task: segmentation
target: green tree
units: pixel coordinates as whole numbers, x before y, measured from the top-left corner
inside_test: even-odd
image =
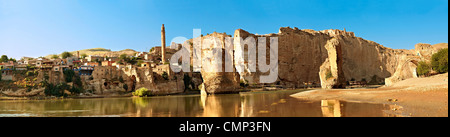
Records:
[[[84,92],[81,79],[80,76],[76,75],[73,77],[75,77],[74,79],[72,88],[70,90],[71,94],[72,93],[78,94]]]
[[[15,58],[10,58],[9,61],[17,62]]]
[[[80,55],[82,59],[83,59],[88,56],[88,55],[84,53]]]
[[[127,58],[127,54],[121,54],[119,57],[119,59],[121,59],[125,61],[126,61],[128,57]]]
[[[75,79],[73,85],[74,83],[74,86],[78,88],[82,88],[82,82],[80,76],[76,75],[75,74]]]
[[[141,66],[141,64],[145,61],[141,60],[138,60],[137,62],[137,66]]]
[[[2,55],[0,59],[0,62],[7,62],[9,60],[7,55]]]
[[[98,60],[100,59],[95,59],[95,63],[96,61],[99,65],[100,67],[102,65],[102,61]]]
[[[70,57],[74,56],[69,52],[66,51],[62,53],[61,56],[64,60],[65,59],[69,57]]]
[[[436,53],[432,55],[431,64],[432,69],[437,72],[439,73],[443,73],[448,72],[448,48],[447,48],[439,50],[437,53]]]
[[[148,51],[150,52],[154,51],[155,47],[153,47]]]
[[[416,69],[417,74],[420,76],[428,74],[431,70],[431,68],[430,64],[424,61],[420,61],[417,68]]]
[[[82,89],[80,88],[78,88],[74,86],[72,86],[72,89],[71,87],[69,91],[73,94],[78,94],[82,92]]]
[[[32,71],[28,71],[27,73],[26,71],[26,76],[34,76],[36,74]]]
[[[126,62],[133,65],[136,65],[137,61],[138,58],[134,57],[130,58],[127,58],[127,61]]]
[[[58,59],[59,57],[59,56],[55,54],[56,55],[52,55],[51,58],[54,59]]]
[[[63,72],[65,79],[66,82],[72,82],[73,80],[73,76],[74,78],[75,74],[74,70],[70,69],[66,69],[68,70],[64,70]]]
[[[64,93],[64,90],[71,90],[69,89],[70,85],[69,87],[66,83],[61,83],[57,85],[56,85],[49,83],[50,84],[46,84],[44,91],[45,95],[50,96],[55,96],[57,97],[64,96],[64,97],[68,95]]]

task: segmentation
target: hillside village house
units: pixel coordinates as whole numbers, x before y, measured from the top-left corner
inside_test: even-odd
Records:
[[[100,66],[98,62],[87,62],[83,64],[86,66],[90,66],[95,67],[96,66]]]
[[[17,64],[19,65],[15,65],[15,70],[26,71],[27,69],[27,65],[25,64]]]
[[[134,56],[139,57],[142,59],[146,58],[145,57],[145,55],[149,54],[146,52],[137,52],[139,53],[135,53],[137,54]]]
[[[120,60],[118,57],[107,57],[109,58],[105,58],[105,60],[112,61],[116,62]]]
[[[149,61],[143,61],[145,62],[141,63],[141,67],[152,67],[151,62]]]
[[[35,66],[38,67],[42,66],[43,62],[48,61],[48,59],[43,58],[39,58],[35,60]],[[30,61],[29,60],[29,62],[30,62]]]
[[[2,80],[13,80],[14,63],[13,61],[12,61],[10,61],[6,63],[2,63],[1,66],[1,70]]]
[[[155,59],[153,55],[151,54],[145,54],[143,59],[146,60],[154,60]]]
[[[73,65],[75,64],[72,62],[77,61],[80,59],[77,57],[73,56],[71,57],[66,58],[66,65],[72,66]]]
[[[99,60],[97,61],[102,61],[105,59],[103,57],[99,56],[94,56],[90,55],[87,57],[86,58],[88,62],[93,62]]]
[[[115,61],[102,61],[102,66],[113,66],[113,63],[115,63]]]
[[[35,66],[37,61],[38,60],[24,60],[23,64]]]
[[[17,63],[19,65],[25,64],[24,63],[24,61],[22,60],[17,60],[16,64]]]
[[[85,63],[83,62],[88,62],[87,59],[79,59],[80,62]]]
[[[82,66],[78,69],[77,70],[79,73],[79,75],[92,75],[93,70],[94,72],[94,67],[92,66]]]
[[[39,59],[36,63],[36,67],[38,67],[42,70],[45,71],[51,71],[49,70],[53,69],[53,65],[55,64],[53,61],[49,60],[43,60],[39,61]]]
[[[81,64],[81,60],[77,60],[72,62],[74,66],[74,67],[81,66],[82,62]]]
[[[66,63],[64,59],[55,59],[48,62],[53,62],[52,66],[53,64],[56,65],[66,65]]]

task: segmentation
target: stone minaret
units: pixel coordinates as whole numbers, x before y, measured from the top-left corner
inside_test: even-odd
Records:
[[[162,63],[165,63],[166,62],[165,53],[166,42],[165,39],[165,29],[164,24],[162,24],[161,31],[161,45],[162,59]]]

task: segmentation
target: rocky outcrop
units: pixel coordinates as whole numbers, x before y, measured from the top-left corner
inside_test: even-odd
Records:
[[[321,83],[321,87],[327,89],[336,88],[340,88],[345,87],[346,80],[342,69],[343,68],[343,64],[342,55],[341,45],[338,39],[340,38],[334,38],[330,40],[329,40],[325,46],[325,49],[326,47],[328,53],[328,57],[325,61],[320,67],[319,78],[320,76]]]
[[[225,41],[225,37],[230,37],[224,33],[218,33],[214,32],[213,34],[210,34],[201,38],[202,44],[204,40],[213,37],[218,38],[213,41],[218,43],[216,46],[212,42],[211,45],[201,45],[208,47],[202,49],[201,52],[202,66],[201,75],[203,79],[203,86],[206,93],[211,94],[223,93],[238,92],[239,87],[239,75],[234,69],[234,64],[233,67],[233,72],[224,72],[225,68]],[[216,52],[221,52],[221,59],[214,56],[219,53]],[[228,52],[228,54],[234,54],[229,52]],[[230,56],[233,57],[233,55]]]
[[[397,78],[399,80],[410,77],[414,77],[415,73],[415,65],[411,58],[420,58],[413,50],[393,49],[387,48],[375,42],[356,37],[354,33],[343,30],[325,30],[321,31],[292,29],[288,27],[286,28],[280,28],[279,33],[275,34],[259,35],[252,34],[240,29],[235,31],[235,37],[256,37],[278,37],[279,41],[278,45],[279,59],[279,70],[278,79],[279,83],[285,87],[289,87],[296,88],[304,86],[304,83],[321,83],[323,88],[340,87],[344,87],[348,80],[354,79],[357,81],[371,81],[377,84],[384,83],[384,79],[393,76],[394,74],[403,75]],[[258,84],[258,77],[263,74],[256,72],[245,71],[240,74],[242,78],[252,83]],[[331,73],[331,77],[327,78],[326,74],[327,70]],[[428,49],[419,51],[429,53]]]
[[[275,34],[259,35],[252,34],[246,31],[239,29],[235,31],[235,38],[242,37],[244,40],[248,37],[254,37],[258,44],[258,37],[278,37],[278,79],[276,83],[279,83],[285,87],[298,88],[303,87],[305,82],[312,82],[319,83],[320,80],[318,75],[320,67],[327,57],[327,51],[324,46],[331,37],[321,33],[311,33],[308,31],[303,31],[298,29],[284,28],[280,28],[279,33]],[[261,75],[267,75],[259,71],[258,62],[256,62],[257,72],[250,72],[248,68],[248,63],[245,63],[245,71],[240,73],[242,79],[246,80],[251,84],[258,84],[260,80],[259,79]],[[266,54],[268,52],[270,42],[266,42]],[[244,56],[244,60],[248,60],[248,56]],[[248,51],[246,46],[244,52]],[[258,52],[256,56],[260,56]]]
[[[379,84],[384,83],[384,79],[390,77],[397,71],[402,71],[404,67],[399,69],[399,65],[404,63],[409,56],[416,56],[413,50],[389,49],[375,42],[356,37],[354,33],[336,29],[319,31],[309,30],[301,30],[297,28],[281,27],[278,33],[262,35],[253,34],[241,29],[236,30],[233,36],[234,40],[234,47],[240,39],[244,40],[252,36],[256,43],[260,43],[261,38],[265,38],[267,64],[270,57],[268,54],[270,49],[270,37],[278,37],[278,80],[273,84],[279,84],[287,88],[300,88],[305,86],[305,83],[319,83],[325,88],[340,87],[344,87],[349,80],[354,79],[359,82],[364,80]],[[233,67],[236,68],[237,64],[244,64],[244,71],[238,73],[232,72],[207,72],[202,70],[202,76],[204,83],[206,93],[222,93],[238,89],[239,79],[247,81],[250,84],[260,84],[260,77],[270,73],[259,71],[258,61],[252,62],[248,60],[249,45],[244,47],[244,62],[234,62]],[[208,48],[201,51],[203,61],[210,63],[224,62],[224,56],[219,59],[204,56],[204,53],[213,52],[212,48]],[[218,38],[221,42],[222,54],[224,47],[224,38],[229,36],[219,33],[214,33],[201,38],[202,42],[205,38],[214,37]],[[249,64],[256,63],[256,71],[251,71]],[[220,67],[224,70],[224,63],[222,66],[202,66],[211,68]],[[326,71],[330,71],[331,77],[326,79]],[[233,57],[237,54],[234,50]],[[188,43],[194,43],[192,39]],[[256,58],[260,53],[256,52]],[[194,51],[193,54],[199,54]],[[407,68],[412,71],[412,68]]]
[[[448,48],[448,44],[446,43],[441,43],[433,45],[420,43],[415,45],[415,49],[408,51],[410,53],[403,56],[399,59],[399,63],[397,67],[396,68],[395,72],[392,76],[385,79],[385,85],[390,86],[397,82],[407,79],[412,78],[416,78],[417,76],[416,70],[419,61],[423,61],[428,62],[430,61],[433,54],[438,52],[439,50],[444,48]]]
[[[416,55],[421,57],[423,59],[429,61],[434,53],[437,53],[440,49],[447,48],[448,48],[448,43],[441,43],[433,45],[421,43],[419,43],[415,45],[415,49],[413,50],[416,54]]]
[[[103,66],[97,66],[92,74],[93,80],[84,80],[87,81],[84,85],[86,89],[94,91],[94,93],[99,94],[109,94],[113,93],[122,92],[133,91],[140,88],[146,88],[152,91],[152,95],[163,95],[179,93],[184,92],[183,73],[175,74],[171,74],[170,70],[166,70],[168,77],[167,79],[162,78],[161,74],[155,69],[147,67],[139,67],[129,66],[119,69],[115,67]],[[118,81],[120,77],[125,81],[122,82]],[[126,83],[128,89],[126,90],[123,88]],[[165,65],[167,69],[168,65]]]
[[[420,58],[417,58],[411,57],[408,59],[402,59],[401,63],[398,65],[395,72],[392,76],[385,79],[385,84],[386,86],[390,86],[397,82],[407,79],[412,78],[416,78],[417,76],[416,70],[418,63],[417,65],[417,60],[420,60]]]
[[[107,66],[96,66],[91,76],[82,76],[83,81],[85,81],[85,83],[83,83],[84,89],[90,90],[91,91],[96,94],[109,94],[119,92],[125,92],[125,90],[123,87],[124,83],[129,85],[129,80],[127,80],[127,76],[124,72],[117,69],[117,67]],[[120,78],[124,79],[125,82],[123,83],[119,81]],[[92,78],[92,80],[89,79]]]

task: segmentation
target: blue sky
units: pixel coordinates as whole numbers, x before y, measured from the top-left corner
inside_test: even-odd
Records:
[[[188,38],[192,38],[192,29],[197,28],[202,29],[202,33],[223,32],[233,34],[235,30],[241,28],[250,32],[260,34],[277,33],[279,28],[288,26],[303,29],[323,30],[328,29],[344,29],[354,32],[359,37],[377,42],[387,47],[398,49],[412,49],[416,43],[448,43],[448,0],[278,0],[157,0],[20,0],[0,0],[0,55],[6,54],[10,57],[19,58],[23,56],[39,57],[45,55],[91,48],[101,47],[113,50],[132,49],[140,51],[148,51],[151,47],[160,45],[160,26],[165,23],[167,44],[173,37],[182,36]]]

